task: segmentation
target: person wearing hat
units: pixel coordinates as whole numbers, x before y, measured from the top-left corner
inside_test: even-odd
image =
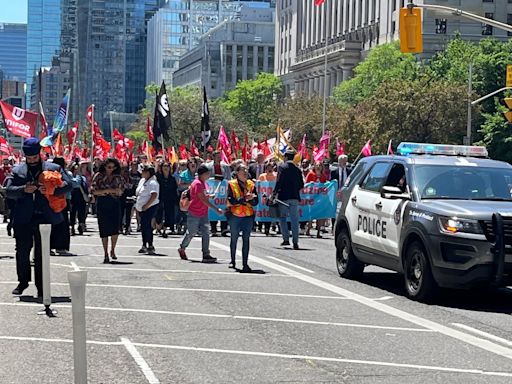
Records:
[[[198,167],[197,172],[198,176],[192,183],[190,187],[190,204],[188,209],[187,224],[187,230],[178,251],[181,259],[186,260],[188,259],[185,251],[195,235],[201,230],[202,242],[202,263],[214,263],[218,260],[210,255],[209,244],[209,230],[208,207],[218,212],[218,214],[224,214],[224,211],[212,204],[208,199],[213,196],[206,194],[207,187],[206,183],[210,176],[210,172],[207,166],[203,164]]]
[[[299,249],[299,219],[298,210],[300,199],[300,191],[304,186],[304,181],[302,172],[295,164],[293,160],[296,154],[295,149],[287,148],[285,155],[285,161],[278,166],[278,172],[275,189],[273,195],[286,204],[279,204],[280,216],[280,224],[283,241],[280,246],[289,246],[289,232],[287,222],[287,217],[290,216],[292,234],[293,246],[294,249]]]
[[[43,292],[42,281],[42,260],[41,237],[39,230],[39,224],[48,224],[57,225],[63,221],[62,213],[53,211],[48,200],[44,195],[47,191],[45,186],[40,184],[39,177],[45,171],[53,171],[61,173],[63,185],[55,189],[54,196],[63,196],[72,191],[72,184],[67,174],[59,165],[43,161],[40,155],[41,147],[38,138],[29,138],[24,141],[23,146],[25,161],[14,168],[11,175],[6,179],[6,193],[9,198],[15,200],[16,204],[12,215],[14,232],[16,244],[16,260],[19,285],[11,292],[15,295],[21,295],[28,286],[31,280],[30,253],[34,244],[34,257],[35,281],[38,297],[42,297]]]
[[[143,244],[139,252],[144,254],[155,255],[155,249],[153,243],[153,236],[152,221],[156,214],[159,203],[160,186],[157,180],[155,168],[150,165],[144,165],[142,171],[142,177],[136,189],[137,200],[136,198],[135,208],[140,215],[142,240]]]

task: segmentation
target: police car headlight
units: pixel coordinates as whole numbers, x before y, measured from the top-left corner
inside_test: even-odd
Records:
[[[442,233],[464,233],[479,234],[483,234],[482,229],[479,224],[477,220],[462,219],[445,217],[441,217],[439,220]]]

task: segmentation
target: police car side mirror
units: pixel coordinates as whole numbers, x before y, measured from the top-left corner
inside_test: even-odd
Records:
[[[398,187],[389,186],[385,186],[381,188],[381,197],[387,199],[398,199],[409,200],[411,196],[407,193],[402,192],[402,190]]]

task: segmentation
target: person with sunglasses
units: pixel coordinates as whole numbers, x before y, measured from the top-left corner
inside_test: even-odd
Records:
[[[103,263],[110,263],[108,250],[109,238],[111,238],[111,247],[110,256],[113,261],[117,259],[115,251],[120,230],[120,223],[119,218],[121,209],[119,199],[123,192],[124,182],[121,176],[121,167],[119,161],[114,158],[107,158],[101,165],[92,182],[92,193],[96,198],[98,225],[104,251],[104,259]]]

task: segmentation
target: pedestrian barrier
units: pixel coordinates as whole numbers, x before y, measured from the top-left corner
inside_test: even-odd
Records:
[[[43,304],[45,308],[37,314],[46,315],[50,317],[54,317],[58,313],[50,308],[51,304],[51,285],[50,262],[50,246],[51,224],[40,224],[39,229],[41,238],[42,266],[42,277],[43,299]]]
[[[73,344],[74,370],[74,384],[87,384],[87,362],[86,339],[85,297],[87,277],[87,271],[68,271],[68,278],[72,300]]]

